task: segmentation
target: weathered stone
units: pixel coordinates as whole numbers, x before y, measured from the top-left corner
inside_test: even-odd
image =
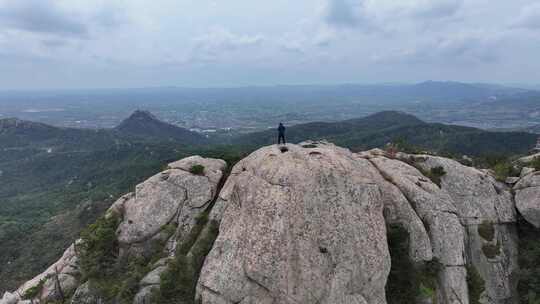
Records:
[[[418,216],[407,199],[399,189],[393,184],[385,179],[376,171],[373,176],[381,176],[375,180],[380,187],[384,206],[384,215],[387,224],[396,224],[405,228],[409,234],[410,239],[409,246],[409,256],[412,260],[417,262],[422,261],[431,261],[433,257],[432,249],[429,237],[422,221]],[[360,157],[370,159],[385,155],[384,151],[377,149],[357,154]],[[377,168],[373,167],[374,171]]]
[[[169,169],[154,176],[136,187],[135,195],[127,198],[123,204],[123,220],[118,229],[118,238],[121,243],[128,244],[143,242],[153,237],[166,225],[170,223],[180,224],[179,229],[183,232],[188,231],[193,224],[194,214],[202,212],[207,205],[211,202],[217,191],[218,184],[225,168],[225,162],[221,160],[203,158],[194,156],[170,164]],[[190,174],[189,169],[196,164],[204,166],[204,175]]]
[[[523,167],[520,174],[520,178],[522,178],[529,174],[533,173],[534,171],[535,173],[535,169],[533,168],[527,167]]]
[[[537,153],[535,154],[520,158],[518,161],[523,164],[526,164],[531,162],[537,158],[540,158],[540,153]]]
[[[88,282],[86,282],[78,287],[73,296],[71,302],[71,304],[106,304],[106,301],[99,296],[96,291],[92,290]]]
[[[288,151],[283,152],[276,146],[262,148],[237,164],[229,181],[227,203],[220,229],[220,234],[207,258],[201,274],[198,290],[203,303],[385,303],[384,288],[390,265],[384,220],[382,213],[383,206],[378,186],[373,181],[375,177],[369,173],[373,168],[367,160],[357,158],[347,150],[326,144],[318,144],[316,148],[306,148],[294,145],[287,145]]]
[[[0,300],[0,304],[15,304],[19,301],[19,297],[14,294],[7,292],[5,292],[3,296]]]
[[[505,181],[506,184],[512,185],[517,183],[520,179],[520,177],[507,177]]]
[[[540,171],[535,172],[527,175],[523,178],[515,185],[514,189],[516,193],[515,198],[517,208],[521,215],[530,223],[540,229]]]
[[[165,266],[159,266],[150,272],[141,280],[140,284],[141,286],[152,285],[159,285],[160,283],[160,275],[168,268]]]
[[[514,280],[509,274],[518,271],[517,254],[516,232],[513,228],[516,221],[515,205],[509,188],[499,182],[490,174],[461,164],[451,159],[426,155],[414,156],[423,160],[417,163],[424,171],[429,171],[433,168],[442,167],[445,173],[441,177],[441,188],[449,194],[457,211],[458,217],[462,224],[466,226],[467,238],[466,242],[467,262],[476,268],[486,283],[486,303],[495,304],[506,304],[516,297],[516,286]],[[482,253],[482,247],[489,242],[494,246],[504,244],[506,251],[498,255],[496,259],[487,259]],[[479,235],[478,230],[481,224],[491,227],[495,235],[493,240],[485,240]]]
[[[60,294],[69,294],[77,287],[78,281],[76,278],[81,274],[78,267],[78,257],[77,257],[74,245],[71,245],[64,253],[62,257],[55,263],[42,273],[21,285],[14,294],[22,296],[31,288],[40,284],[40,281],[43,281],[43,286],[40,293],[38,294],[37,299],[45,301],[57,300]]]
[[[158,288],[158,286],[154,285],[148,285],[150,286],[146,286],[139,290],[139,291],[135,296],[133,302],[133,304],[153,304],[152,297],[154,288]]]
[[[402,161],[380,157],[370,159],[373,164],[377,167],[386,180],[395,185],[403,194],[414,208],[415,212],[427,226],[434,257],[443,265],[443,270],[439,275],[439,287],[437,291],[440,303],[468,303],[468,294],[466,281],[458,279],[465,273],[465,232],[457,214],[457,210],[451,197],[447,192],[441,189],[414,167]],[[401,158],[406,158],[408,162],[414,161],[407,155],[397,155]],[[421,157],[424,162],[426,157]]]

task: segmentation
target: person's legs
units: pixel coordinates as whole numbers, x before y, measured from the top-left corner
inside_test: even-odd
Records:
[[[278,139],[278,144],[281,144],[282,140],[284,145],[285,143],[285,139],[283,134],[279,134]]]

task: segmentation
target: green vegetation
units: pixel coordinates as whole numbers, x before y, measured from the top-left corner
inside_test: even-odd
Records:
[[[536,170],[540,170],[540,157],[535,157],[531,163],[527,165],[535,169]]]
[[[467,282],[469,294],[469,302],[472,304],[480,304],[480,299],[481,295],[485,290],[485,282],[479,273],[474,265],[467,265]]]
[[[411,156],[406,162],[417,169],[419,171],[426,177],[430,179],[433,183],[440,187],[441,187],[442,177],[447,174],[446,173],[446,172],[442,166],[433,167],[428,170],[425,169],[418,163],[423,161],[426,159],[421,159],[417,157]]]
[[[35,298],[38,297],[42,290],[45,282],[43,279],[39,281],[38,284],[26,290],[26,291],[22,297],[22,298],[26,300],[30,300]]]
[[[205,167],[202,165],[193,165],[190,169],[190,173],[197,175],[204,175],[204,173]]]
[[[482,245],[482,251],[487,258],[492,259],[498,256],[500,253],[501,247],[500,249],[500,245],[498,242],[495,244],[487,243]]]
[[[478,224],[477,230],[480,236],[485,240],[489,242],[493,241],[495,234],[494,224],[489,221],[485,220],[479,225]]]
[[[409,257],[409,236],[407,231],[399,225],[391,225],[387,227],[387,235],[392,264],[386,287],[387,299],[389,304],[396,304],[400,303],[407,304],[415,304],[419,296],[423,298],[435,299],[437,287],[437,276],[441,267],[440,263],[436,260],[431,261],[421,265],[415,265]]]
[[[514,176],[518,176],[519,174],[519,170],[515,168],[515,166],[511,163],[507,161],[503,162],[500,162],[496,164],[493,168],[493,170],[495,174],[496,179],[503,182],[509,177]]]
[[[160,275],[160,288],[153,291],[153,303],[181,303],[190,304],[195,303],[195,290],[198,277],[206,256],[211,249],[214,241],[218,234],[219,224],[213,220],[208,222],[208,214],[204,213],[196,219],[196,223],[188,235],[177,244],[175,259],[169,262],[167,270]]]
[[[0,242],[3,246],[0,254],[0,290],[14,290],[23,282],[40,273],[60,257],[66,248],[79,237],[81,230],[97,220],[118,197],[133,190],[136,185],[159,171],[170,162],[192,155],[224,159],[229,165],[229,169],[251,151],[238,146],[188,147],[180,147],[172,143],[132,143],[115,147],[104,147],[105,150],[89,151],[77,153],[40,154],[12,161],[0,162],[0,170],[4,171],[0,179]]]
[[[519,276],[518,291],[520,298],[520,304],[536,304],[540,303],[540,238],[538,237],[540,234],[540,230],[534,227],[521,217],[518,220],[518,233],[519,241],[518,245],[519,251],[519,261],[520,271]]]
[[[440,187],[441,187],[441,179],[446,173],[443,167],[441,166],[436,167],[430,168],[430,170],[426,172],[423,172],[426,177],[427,177],[434,183]]]
[[[115,232],[120,220],[115,216],[100,218],[81,233],[81,241],[76,248],[80,256],[80,264],[82,275],[82,281],[88,281],[92,289],[96,290],[103,299],[115,299],[120,303],[131,303],[135,295],[139,288],[139,282],[151,269],[151,265],[161,257],[166,242],[158,242],[152,245],[153,251],[148,257],[140,256],[119,256],[119,250]],[[168,238],[175,230],[167,225],[162,228]]]
[[[80,256],[80,264],[81,272],[83,276],[83,280],[87,280],[100,279],[109,276],[114,275],[113,270],[118,253],[118,244],[115,232],[120,222],[118,216],[113,213],[110,217],[101,217],[97,221],[81,232],[81,240],[76,249]]]

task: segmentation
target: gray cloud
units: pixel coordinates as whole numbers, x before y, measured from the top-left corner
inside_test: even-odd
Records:
[[[540,29],[540,3],[535,3],[530,5],[523,7],[520,13],[511,23],[511,27],[516,28],[536,29]]]
[[[325,16],[325,20],[328,24],[333,25],[339,27],[353,27],[357,26],[361,22],[360,17],[356,15],[353,4],[345,0],[329,0],[328,5],[326,9]]]
[[[74,17],[60,10],[53,1],[31,0],[16,0],[10,1],[0,9],[0,24],[5,27],[31,32],[53,34],[61,36],[70,36],[84,38],[88,36],[88,28]]]
[[[224,1],[206,0],[117,0],[0,0],[0,65],[3,77],[0,88],[79,87],[168,85],[199,86],[285,83],[409,81],[439,79],[516,82],[539,78],[540,64],[537,58],[540,23],[540,5],[537,0],[492,1],[483,0],[280,0],[263,2],[239,0]]]
[[[463,5],[463,0],[434,0],[432,1],[422,2],[413,9],[413,16],[417,17],[428,18],[441,18],[450,17],[456,14]]]

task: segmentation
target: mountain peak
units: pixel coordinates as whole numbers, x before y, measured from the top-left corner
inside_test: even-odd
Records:
[[[136,110],[126,119],[128,120],[132,119],[143,120],[159,120],[158,118],[149,111],[145,110]]]
[[[148,111],[144,110],[136,110],[127,118],[114,129],[127,136],[139,137],[147,139],[172,140],[183,141],[187,143],[200,143],[204,138],[200,135],[196,133],[172,124],[159,120],[155,115]]]

